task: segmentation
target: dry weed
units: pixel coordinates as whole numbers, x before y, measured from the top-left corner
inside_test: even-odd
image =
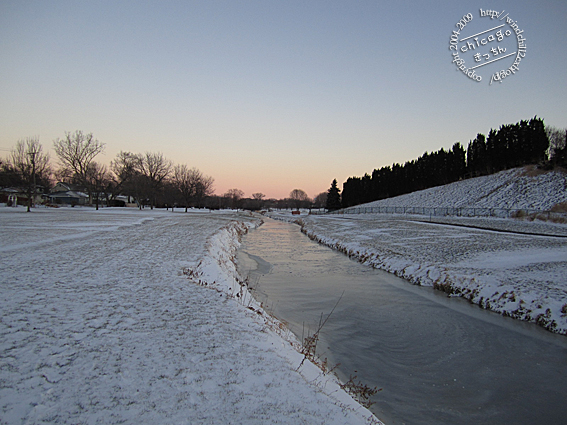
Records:
[[[561,202],[563,203],[559,203],[553,206],[550,211],[556,213],[567,213],[567,202]]]
[[[378,392],[382,390],[375,387],[370,387],[360,381],[356,382],[357,376],[353,376],[351,375],[349,380],[344,384],[341,385],[341,388],[348,392],[352,396],[364,407],[368,408],[374,404],[374,402],[370,401],[370,398]]]

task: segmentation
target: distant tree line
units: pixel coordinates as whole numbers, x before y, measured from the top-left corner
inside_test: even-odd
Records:
[[[280,199],[271,198],[266,200],[264,193],[253,193],[251,197],[244,197],[244,192],[238,189],[231,189],[220,196],[215,196],[210,199],[211,208],[227,208],[247,210],[262,210],[317,209],[321,209],[325,208],[328,193],[324,192],[319,194],[313,199],[308,196],[306,192],[300,189],[293,189],[290,193],[288,197]]]
[[[143,154],[128,152],[120,152],[108,167],[95,161],[96,156],[104,151],[105,144],[95,139],[92,133],[86,134],[81,131],[65,133],[65,137],[55,140],[53,145],[60,166],[53,171],[48,154],[44,154],[38,137],[33,137],[19,140],[7,160],[0,161],[0,188],[10,187],[24,189],[28,199],[28,211],[34,198],[42,194],[47,194],[55,181],[63,182],[88,195],[89,202],[98,208],[100,204],[119,205],[128,202],[137,204],[139,208],[160,206],[189,208],[203,206],[206,199],[213,194],[213,178],[206,176],[197,169],[183,164],[175,165],[160,153],[147,152]]]
[[[28,210],[41,193],[48,193],[55,180],[74,185],[76,189],[87,193],[89,202],[97,207],[102,203],[111,206],[132,203],[140,207],[181,207],[187,209],[193,207],[247,209],[254,210],[269,209],[300,209],[323,208],[334,210],[450,183],[465,178],[484,175],[527,164],[542,164],[548,167],[567,166],[567,129],[545,127],[542,119],[535,117],[531,120],[501,126],[499,130],[491,130],[487,137],[479,133],[466,149],[458,142],[449,150],[442,149],[431,153],[426,152],[418,159],[377,169],[361,177],[350,177],[343,185],[342,196],[334,179],[328,192],[323,192],[312,199],[301,189],[293,189],[287,199],[265,199],[265,195],[259,192],[246,199],[240,189],[231,189],[219,197],[213,194],[214,179],[201,173],[197,168],[181,164],[176,165],[160,153],[149,152],[143,153],[121,152],[106,166],[95,161],[96,156],[104,151],[104,144],[93,137],[92,133],[86,134],[80,131],[65,134],[65,138],[54,140],[54,149],[59,161],[58,168],[52,168],[48,154],[44,153],[38,137],[30,137],[18,141],[7,160],[0,159],[0,188],[16,188],[27,197]],[[2,197],[8,197],[3,190]]]
[[[499,130],[491,130],[487,136],[479,133],[474,140],[470,141],[466,151],[460,143],[455,143],[450,150],[441,149],[437,152],[425,153],[416,160],[408,161],[403,165],[395,164],[374,170],[371,175],[366,174],[362,177],[350,177],[343,185],[341,207],[347,207],[370,202],[450,183],[470,177],[485,175],[528,164],[553,165],[566,166],[565,158],[567,151],[566,142],[566,130],[559,130],[551,127],[546,129],[542,119],[535,117],[528,121],[523,120],[518,123],[501,126]]]
[[[6,160],[0,159],[0,189],[17,189],[19,202],[25,201],[29,208],[43,195],[44,203],[55,182],[65,183],[65,187],[72,187],[72,191],[85,192],[89,203],[98,209],[100,205],[115,206],[134,204],[140,208],[149,207],[183,208],[187,211],[191,207],[215,209],[246,209],[250,210],[275,209],[298,209],[325,208],[327,193],[322,193],[311,199],[302,189],[294,189],[286,199],[265,199],[264,193],[254,193],[251,198],[245,198],[242,190],[234,188],[219,196],[214,195],[213,178],[205,175],[195,167],[191,168],[184,164],[175,164],[159,152],[136,153],[120,151],[108,166],[95,161],[97,156],[104,152],[105,144],[96,139],[93,134],[75,131],[55,140],[53,146],[58,162],[56,167],[51,166],[49,155],[44,153],[38,137],[30,137],[18,141]],[[0,202],[7,202],[8,196],[2,191]]]

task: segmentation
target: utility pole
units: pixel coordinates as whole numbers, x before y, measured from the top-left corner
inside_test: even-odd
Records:
[[[36,194],[36,162],[37,148],[34,147],[32,151],[27,153],[31,156],[30,157],[32,166],[32,180],[33,184],[28,194],[28,201],[27,212],[31,211],[32,202],[33,198]]]

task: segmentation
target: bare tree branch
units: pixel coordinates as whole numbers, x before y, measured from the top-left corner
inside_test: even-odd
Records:
[[[90,186],[88,177],[89,167],[95,157],[104,150],[105,145],[94,138],[92,133],[86,134],[79,130],[74,133],[66,132],[64,139],[56,139],[54,142],[54,149],[61,163],[63,174],[68,178],[75,180],[86,188],[89,193],[90,198],[92,194],[92,187]]]
[[[142,176],[144,176],[147,181],[148,197],[150,200],[151,209],[156,205],[158,192],[165,180],[170,175],[172,168],[172,162],[164,157],[162,153],[154,153],[146,152],[145,154],[138,157],[138,168]]]
[[[11,164],[14,169],[19,175],[26,188],[28,199],[27,211],[29,212],[33,203],[33,198],[36,194],[37,190],[37,182],[38,178],[49,179],[50,170],[49,159],[49,155],[43,153],[43,149],[38,137],[28,137],[17,142],[15,147],[12,151],[10,157]]]

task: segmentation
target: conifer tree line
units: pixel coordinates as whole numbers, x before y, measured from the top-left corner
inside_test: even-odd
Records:
[[[479,133],[474,140],[470,141],[466,151],[460,143],[456,142],[450,150],[441,149],[431,153],[425,152],[422,156],[403,165],[395,164],[374,170],[371,175],[366,174],[362,177],[350,177],[343,185],[341,204],[343,208],[387,198],[454,182],[462,179],[490,174],[528,164],[544,164],[548,159],[553,160],[554,165],[566,165],[565,160],[567,148],[565,142],[565,132],[553,128],[547,132],[542,119],[535,117],[528,121],[523,120],[515,124],[502,125],[498,130],[491,129],[487,137]],[[558,134],[557,141],[550,146],[550,136],[554,131]]]

